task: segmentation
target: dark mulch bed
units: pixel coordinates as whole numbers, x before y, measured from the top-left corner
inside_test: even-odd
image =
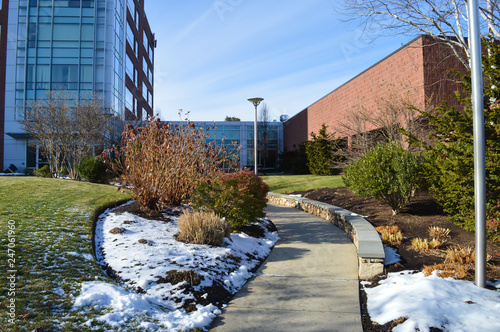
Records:
[[[390,207],[374,199],[366,199],[355,195],[347,188],[342,188],[325,188],[300,192],[294,192],[294,194],[301,194],[307,198],[338,206],[367,217],[366,219],[376,227],[384,225],[397,225],[403,234],[404,239],[401,244],[395,246],[402,258],[402,263],[385,267],[387,272],[393,272],[405,270],[421,270],[424,265],[431,265],[444,262],[445,257],[444,253],[446,249],[457,245],[475,247],[475,233],[464,230],[457,226],[447,217],[434,199],[425,192],[418,192],[409,204],[397,215],[393,216]],[[437,226],[450,229],[450,238],[444,246],[436,250],[418,251],[411,246],[411,239],[416,237],[429,238],[428,230],[430,226]],[[500,243],[487,242],[487,253],[492,257],[487,266],[487,279],[500,279]],[[365,331],[391,331],[396,322],[392,322],[382,326],[374,324],[367,313],[366,302],[366,296],[361,292],[363,327]],[[468,280],[474,280],[474,272],[471,268]]]

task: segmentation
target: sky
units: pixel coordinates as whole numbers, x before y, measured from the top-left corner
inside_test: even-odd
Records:
[[[237,117],[244,121],[254,121],[254,106],[246,99],[254,97],[262,97],[273,120],[285,114],[291,117],[396,50],[412,38],[405,36],[397,36],[373,38],[365,34],[356,24],[346,21],[338,11],[340,1],[324,0],[291,1],[287,0],[145,0],[146,15],[157,41],[155,52],[154,111],[163,120],[172,121],[179,120],[179,109],[189,113],[188,118],[193,121],[223,121],[226,116]]]

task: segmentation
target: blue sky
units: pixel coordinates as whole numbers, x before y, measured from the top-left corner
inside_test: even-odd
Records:
[[[146,11],[150,25],[158,42],[155,52],[155,112],[164,120],[178,120],[178,109],[190,112],[189,119],[197,121],[215,121],[224,120],[225,116],[236,116],[245,121],[253,121],[253,107],[246,98],[263,97],[274,120],[282,114],[294,115],[397,49],[411,39],[405,36],[386,38],[381,37],[373,40],[353,24],[344,22],[335,10],[336,2],[332,0],[313,0],[301,1],[279,0],[145,0]]]

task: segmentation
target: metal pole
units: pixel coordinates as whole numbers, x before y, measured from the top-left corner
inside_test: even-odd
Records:
[[[475,254],[475,278],[476,286],[482,287],[486,287],[486,191],[485,150],[484,117],[483,92],[482,62],[481,51],[481,41],[479,19],[479,6],[477,0],[469,0],[469,43],[471,58],[472,94],[473,116],[474,156],[475,209],[475,233],[476,237]]]
[[[261,101],[265,99],[262,98],[249,98],[248,101],[249,101],[254,105],[255,109],[254,131],[254,167],[255,175],[258,175],[257,158],[257,112],[257,108]]]
[[[258,140],[257,139],[257,104],[255,104],[255,110],[254,129],[254,167],[255,175],[258,175],[258,171],[257,162],[258,158],[257,145]]]

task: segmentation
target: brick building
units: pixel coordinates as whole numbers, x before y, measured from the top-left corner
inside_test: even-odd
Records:
[[[459,85],[451,79],[451,69],[464,70],[464,66],[453,54],[450,47],[437,43],[429,36],[422,35],[414,39],[391,54],[289,119],[284,124],[284,146],[289,150],[297,149],[299,144],[309,139],[311,131],[317,133],[324,122],[328,127],[328,131],[336,133],[337,137],[348,137],[355,134],[342,125],[349,121],[351,115],[361,109],[375,117],[380,110],[380,101],[389,96],[406,100],[419,109],[424,109],[446,99],[453,101],[449,98],[452,93],[459,89]],[[378,129],[371,125],[366,130],[373,130]]]

